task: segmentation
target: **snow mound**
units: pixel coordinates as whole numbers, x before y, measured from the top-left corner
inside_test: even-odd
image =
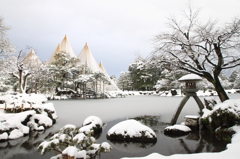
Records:
[[[24,136],[24,134],[22,133],[23,132],[17,129],[15,129],[11,131],[9,137],[8,135],[8,139],[16,139]]]
[[[52,103],[46,103],[47,99],[44,95],[36,94],[20,94],[12,95],[8,94],[3,96],[2,97],[1,95],[0,100],[2,100],[4,104],[0,104],[0,108],[4,108],[7,113],[1,113],[0,118],[0,140],[15,139],[19,138],[30,133],[30,130],[36,131],[40,131],[44,130],[49,127],[50,127],[56,122],[57,116],[55,109]],[[12,110],[18,110],[18,114],[17,112]]]
[[[167,135],[174,136],[178,136],[185,135],[192,131],[188,126],[182,125],[172,125],[174,126],[169,126],[164,129],[164,134]]]
[[[102,127],[103,125],[102,121],[99,117],[95,116],[90,116],[88,117],[84,120],[83,125],[79,130],[80,133],[87,133],[91,131],[92,130],[95,132],[93,133],[97,133],[102,131]]]
[[[157,137],[153,130],[150,128],[135,120],[132,119],[130,120],[123,121],[117,124],[110,129],[107,134],[107,138],[111,140],[116,140],[133,141],[144,141],[149,142],[153,141],[156,142],[157,138]]]

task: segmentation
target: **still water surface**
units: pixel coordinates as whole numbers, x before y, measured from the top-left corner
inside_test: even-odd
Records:
[[[55,108],[59,117],[56,124],[52,127],[41,133],[34,133],[29,136],[23,137],[23,138],[0,143],[0,159],[48,159],[55,154],[53,153],[48,153],[44,156],[41,156],[39,152],[36,151],[37,146],[62,127],[67,124],[73,124],[80,128],[85,118],[92,115],[99,116],[105,124],[103,131],[97,141],[99,143],[106,141],[110,143],[113,148],[110,153],[103,154],[98,158],[105,159],[117,159],[123,157],[130,157],[145,156],[153,152],[157,152],[163,155],[182,154],[206,152],[218,152],[224,150],[227,144],[218,140],[207,132],[194,132],[186,136],[178,137],[176,138],[165,136],[163,132],[164,129],[170,121],[178,106],[183,97],[170,97],[148,96],[129,96],[125,98],[105,99],[70,100],[58,101],[48,101],[54,103]],[[145,124],[152,128],[157,133],[157,143],[153,144],[131,143],[121,143],[108,141],[106,138],[106,133],[111,127],[119,122],[127,119],[145,115],[154,116],[153,122],[145,121],[144,119]],[[184,116],[189,115],[198,115],[198,108],[193,98],[190,98],[184,107],[179,117],[177,122],[180,123],[184,121]],[[229,96],[232,98],[240,98],[240,94],[234,94]],[[203,101],[203,97],[199,98]]]

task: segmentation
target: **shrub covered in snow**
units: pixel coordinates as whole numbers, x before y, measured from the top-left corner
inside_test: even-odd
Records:
[[[75,125],[73,125],[69,124],[60,129],[58,133],[51,137],[49,141],[45,141],[41,143],[38,147],[38,150],[41,150],[41,154],[43,154],[53,150],[61,154],[54,157],[52,157],[56,159],[59,158],[69,157],[76,158],[84,158],[82,159],[90,158],[94,157],[98,155],[102,152],[109,152],[111,148],[111,146],[106,142],[101,143],[103,144],[97,144],[95,139],[92,134],[100,132],[96,129],[96,125],[97,125],[102,128],[102,122],[99,118],[94,116],[90,116],[83,122],[83,126],[81,128],[77,129]],[[94,130],[97,130],[97,132],[94,132]]]
[[[232,138],[233,134],[235,134],[235,132],[232,127],[230,128],[218,128],[215,130],[215,134],[218,139],[225,141],[230,143]]]
[[[1,113],[0,118],[0,140],[15,139],[19,138],[30,133],[30,131],[40,131],[44,130],[49,127],[50,127],[56,122],[57,116],[55,109],[52,103],[46,103],[47,99],[43,96],[42,95],[30,94],[32,95],[24,94],[18,94],[16,95],[9,95],[3,96],[2,95],[1,100],[6,101],[3,108],[7,109],[4,111],[10,110],[8,111],[12,112],[13,109],[17,109],[17,106],[19,106],[24,104],[24,107],[20,107],[22,112],[19,113]]]
[[[214,98],[215,97],[206,97],[205,99],[204,97],[204,102],[207,109],[212,110],[213,110],[214,106],[218,103],[217,102]]]
[[[147,126],[135,120],[131,119],[129,120],[123,121],[117,124],[110,129],[107,134],[107,138],[111,140],[130,141],[150,142],[155,142],[157,141],[157,137],[153,130]]]
[[[52,126],[53,122],[52,121],[49,117],[44,114],[35,114],[37,113],[33,110],[29,110],[31,111],[20,112],[22,113],[11,114],[13,113],[5,114],[1,114],[0,119],[0,140],[12,139],[16,139],[21,137],[30,133],[30,130],[34,130],[33,131],[37,130],[39,131],[44,130],[49,127]],[[7,134],[7,138],[6,136]]]
[[[208,128],[210,131],[215,132],[216,129],[219,128],[229,128],[233,126],[237,123],[239,122],[240,116],[240,101],[239,99],[237,100],[228,100],[222,103],[220,103],[213,107],[212,110],[207,109],[203,109],[203,114],[201,118],[202,125]]]

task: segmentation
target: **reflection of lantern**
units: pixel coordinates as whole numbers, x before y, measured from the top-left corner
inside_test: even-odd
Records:
[[[179,81],[184,82],[185,82],[185,88],[183,90],[186,94],[186,95],[183,99],[179,105],[177,110],[175,114],[172,119],[171,123],[172,125],[176,124],[176,122],[181,111],[183,107],[188,100],[191,96],[194,98],[198,105],[200,110],[202,110],[204,108],[203,104],[199,98],[198,97],[196,93],[198,90],[196,86],[196,84],[197,82],[202,80],[203,79],[199,76],[194,74],[189,74],[180,78]]]

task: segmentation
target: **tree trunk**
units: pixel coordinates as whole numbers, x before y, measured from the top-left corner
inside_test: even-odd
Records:
[[[23,84],[23,71],[21,70],[19,70],[19,91],[20,93],[24,93]]]
[[[217,75],[216,77],[215,75],[214,79],[214,83],[213,84],[218,95],[222,103],[223,101],[224,103],[224,101],[229,99],[229,98],[222,85]]]

